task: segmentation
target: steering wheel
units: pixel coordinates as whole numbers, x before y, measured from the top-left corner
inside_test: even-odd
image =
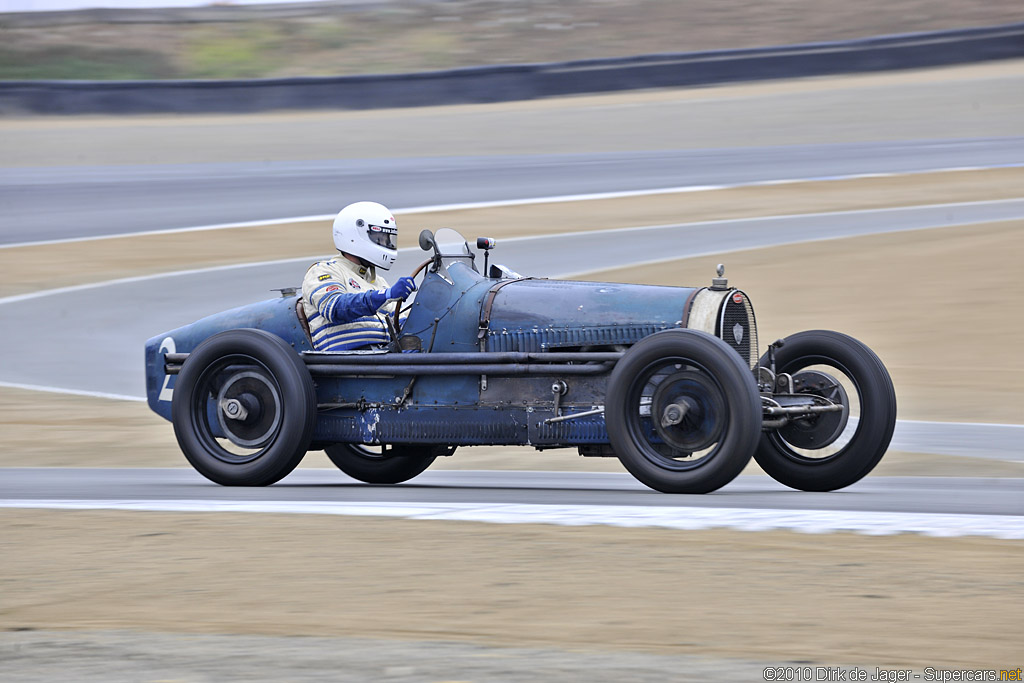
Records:
[[[401,309],[401,303],[405,300],[399,300],[396,304],[393,316],[393,327],[395,331],[395,339],[396,343],[400,336],[401,328],[399,320]],[[411,277],[414,279],[430,265],[435,261],[434,257],[426,260],[422,263],[412,272]]]

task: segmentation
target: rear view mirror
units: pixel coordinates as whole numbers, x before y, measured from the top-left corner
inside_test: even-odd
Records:
[[[419,234],[418,243],[421,249],[425,251],[429,251],[433,250],[437,254],[437,247],[435,242],[433,233],[429,229],[425,229]]]

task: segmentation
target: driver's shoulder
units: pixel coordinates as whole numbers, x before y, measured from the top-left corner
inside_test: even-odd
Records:
[[[308,267],[307,272],[309,271],[321,269],[333,269],[339,267],[339,259],[335,258],[320,260],[314,262]]]
[[[326,260],[316,261],[309,266],[306,273],[307,278],[311,275],[319,276],[324,275],[330,275],[340,277],[346,277],[350,274],[351,270],[343,260],[336,258]]]
[[[309,266],[304,277],[302,286],[304,293],[308,293],[330,283],[344,284],[347,274],[339,265],[336,259],[320,261],[315,262]]]

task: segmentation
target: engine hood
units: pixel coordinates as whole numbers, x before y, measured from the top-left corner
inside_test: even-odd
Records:
[[[582,347],[632,344],[653,333],[682,325],[686,303],[696,290],[689,288],[609,283],[527,279],[497,283],[483,299],[481,314],[482,327],[486,323],[486,348],[490,351],[537,351]]]

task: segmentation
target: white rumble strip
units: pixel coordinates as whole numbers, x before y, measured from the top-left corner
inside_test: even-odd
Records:
[[[122,500],[0,500],[0,508],[182,512],[227,512],[391,517],[418,520],[462,521],[507,524],[550,524],[566,526],[604,525],[626,527],[649,527],[685,530],[724,528],[746,531],[787,530],[806,533],[850,532],[868,535],[885,535],[912,533],[938,537],[980,536],[1012,540],[1024,540],[1024,517],[1007,515],[885,512],[862,511],[652,507],[632,506],[439,503],[402,503],[295,501]]]

